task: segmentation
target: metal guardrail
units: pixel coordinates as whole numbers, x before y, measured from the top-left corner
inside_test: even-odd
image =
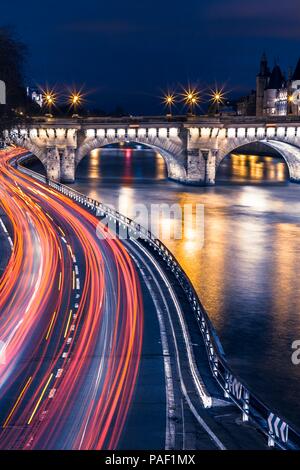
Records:
[[[190,280],[176,259],[166,246],[149,231],[129,218],[107,206],[65,185],[51,180],[23,166],[21,162],[28,158],[28,153],[22,157],[16,158],[12,163],[21,171],[69,197],[92,211],[96,211],[100,215],[107,216],[128,229],[128,233],[144,240],[154,249],[169,269],[173,272],[184,292],[189,303],[193,310],[204,340],[210,367],[213,375],[224,392],[225,397],[229,399],[241,410],[243,421],[251,421],[266,435],[270,448],[275,446],[285,450],[300,450],[300,432],[270,410],[268,406],[249,390],[247,385],[232,371],[226,359],[224,351],[214,328]]]

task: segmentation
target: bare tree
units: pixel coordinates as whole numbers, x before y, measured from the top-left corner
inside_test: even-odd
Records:
[[[0,140],[3,140],[3,132],[19,125],[25,117],[28,105],[28,101],[24,84],[24,66],[27,52],[27,48],[21,41],[17,39],[13,30],[7,27],[0,27],[0,79],[6,83],[7,104],[0,106]]]
[[[13,30],[7,27],[0,27],[0,79],[6,83],[7,97],[7,102],[8,106],[13,107],[19,106],[25,104],[26,96],[24,84],[24,65],[27,52],[27,49],[25,45],[15,37]]]

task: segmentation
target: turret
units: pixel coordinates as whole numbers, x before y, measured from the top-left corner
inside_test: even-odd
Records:
[[[270,76],[265,92],[264,97],[264,113],[268,115],[268,114],[285,115],[287,114],[286,89],[286,81],[284,76],[279,65],[275,64]]]
[[[290,113],[294,115],[299,115],[300,113],[300,59],[299,59],[296,67],[292,76],[290,83],[290,96],[289,94],[291,100],[290,105]]]
[[[262,116],[263,114],[264,100],[264,92],[268,84],[270,73],[268,66],[267,58],[265,53],[263,53],[260,64],[260,69],[259,73],[256,78],[256,115],[258,116]]]

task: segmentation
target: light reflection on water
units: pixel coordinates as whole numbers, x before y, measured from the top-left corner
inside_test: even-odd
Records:
[[[273,157],[267,156],[262,157],[255,155],[232,154],[230,158],[224,160],[218,172],[218,180],[221,181],[223,180],[228,181],[228,176],[230,176],[230,181],[236,183],[247,182],[251,181],[252,184],[256,182],[261,183],[262,179],[266,182],[285,182],[288,174],[287,168],[283,160],[280,160]]]
[[[164,240],[190,277],[220,336],[225,350],[233,366],[258,394],[287,417],[300,426],[300,368],[291,364],[291,343],[300,336],[300,187],[287,181],[288,173],[284,162],[279,158],[235,155],[224,161],[218,173],[218,185],[208,188],[184,186],[168,180],[162,158],[148,151],[95,151],[81,162],[74,187],[101,201],[116,205],[124,215],[132,217],[134,204],[143,203],[147,205],[163,203],[172,204],[205,204],[205,246],[193,231],[188,232],[182,240]],[[161,225],[168,224],[169,220],[162,220]]]

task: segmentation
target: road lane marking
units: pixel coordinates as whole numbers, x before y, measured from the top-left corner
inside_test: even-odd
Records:
[[[63,236],[63,237],[67,237],[66,236],[64,232],[60,226],[58,226],[58,228]]]
[[[42,399],[51,380],[52,380],[53,374],[52,372],[44,388],[36,405],[31,416],[30,416],[29,420],[27,424],[30,425],[35,414]]]
[[[72,310],[71,308],[69,315],[66,327],[65,329],[64,338],[66,338],[68,329],[70,322],[73,310],[72,312]]]
[[[2,227],[4,232],[6,233],[4,234],[8,234],[7,228],[6,227],[1,218],[0,219],[0,223]]]
[[[55,377],[56,378],[60,378],[63,372],[63,370],[62,368],[58,369]]]
[[[61,288],[62,274],[62,272],[59,273],[59,278],[58,289],[60,292]]]
[[[56,314],[56,312],[55,310],[52,316],[52,319],[51,319],[49,327],[47,332],[46,337],[45,339],[48,340],[52,327]]]
[[[26,383],[16,401],[11,411],[5,421],[2,427],[5,428],[10,420],[13,414],[22,398],[30,384],[32,379],[30,376]]]
[[[156,296],[149,282],[147,282],[147,277],[145,271],[138,262],[136,258],[134,260],[141,273],[147,288],[153,301],[158,319],[161,342],[163,357],[165,380],[165,389],[167,406],[166,407],[166,422],[165,445],[165,450],[170,450],[175,448],[175,442],[176,434],[175,423],[172,418],[174,417],[175,405],[174,386],[172,372],[171,362],[167,334],[162,312]],[[164,304],[163,297],[162,300]],[[154,279],[150,278],[154,281]]]
[[[56,388],[52,388],[49,393],[48,398],[52,399],[52,397],[53,399],[56,392]]]
[[[73,254],[71,246],[68,244],[67,243],[67,247],[70,253],[72,260],[73,258]]]

